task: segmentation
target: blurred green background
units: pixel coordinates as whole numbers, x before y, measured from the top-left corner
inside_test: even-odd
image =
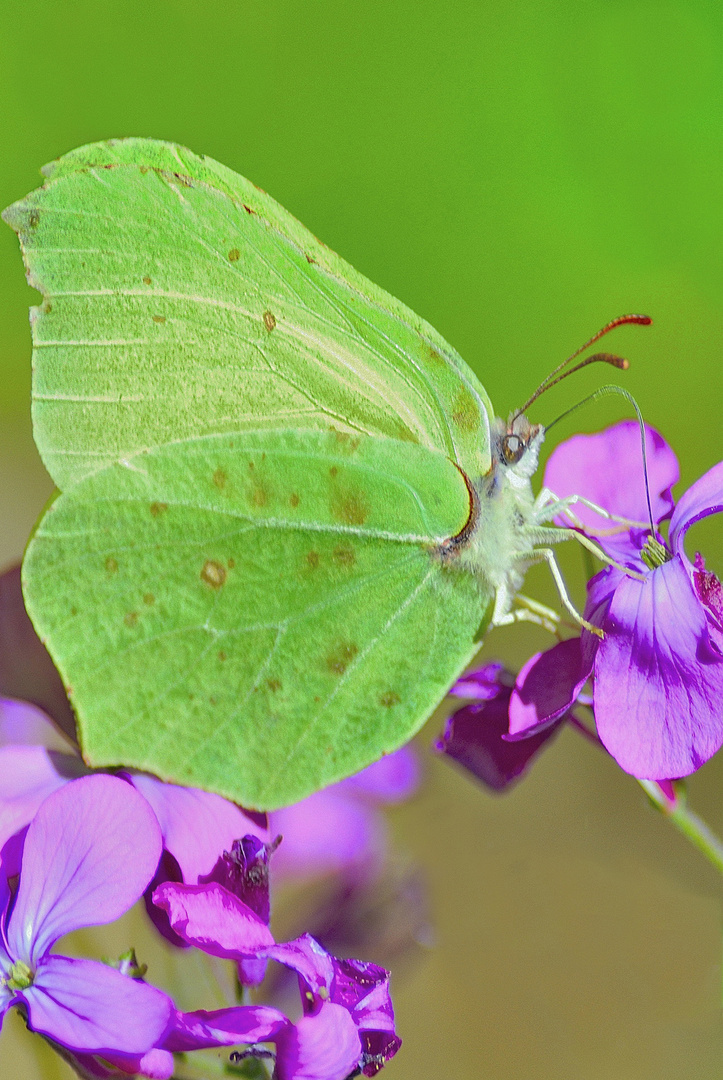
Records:
[[[652,329],[623,328],[605,343],[631,358],[631,371],[620,378],[680,455],[684,486],[721,458],[723,271],[721,168],[723,161],[723,12],[719,0],[516,0],[366,0],[361,4],[315,0],[0,0],[0,204],[6,205],[39,184],[39,165],[77,145],[106,137],[139,134],[179,141],[251,177],[363,272],[423,314],[457,347],[481,377],[501,416],[522,402],[549,370],[611,317],[631,310],[653,315]],[[720,1013],[720,880],[646,804],[635,782],[567,731],[514,794],[495,800],[442,762],[429,760],[423,796],[391,814],[396,841],[429,871],[436,947],[396,979],[395,998],[405,1048],[385,1074],[392,1080],[433,1077],[508,1080],[718,1080],[723,1074],[723,1030]],[[50,488],[30,439],[28,302],[15,236],[4,228],[0,233],[0,565],[17,559]],[[11,1018],[0,1038],[0,1078],[67,1076]],[[693,805],[723,832],[723,761],[712,761],[691,783]],[[593,367],[533,407],[532,418],[546,423],[608,377]],[[545,642],[541,631],[513,629],[493,633],[484,650],[517,665]],[[629,412],[620,398],[592,406],[555,431],[556,439],[601,426]],[[691,537],[723,571],[723,530],[711,520]],[[527,591],[553,602],[547,576],[533,573]],[[578,555],[567,554],[567,572],[579,587]],[[422,737],[425,747],[440,726],[437,720]]]

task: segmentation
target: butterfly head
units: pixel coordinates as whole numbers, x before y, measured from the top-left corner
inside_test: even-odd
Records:
[[[530,423],[524,415],[516,414],[506,423],[498,418],[493,422],[491,435],[493,464],[506,475],[514,485],[523,483],[529,480],[537,468],[540,448],[545,437],[545,429],[543,425]]]

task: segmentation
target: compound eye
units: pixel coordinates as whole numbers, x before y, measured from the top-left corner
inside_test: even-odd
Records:
[[[502,440],[502,454],[506,463],[512,465],[518,463],[524,454],[526,449],[526,442],[519,436],[512,433],[507,433]]]

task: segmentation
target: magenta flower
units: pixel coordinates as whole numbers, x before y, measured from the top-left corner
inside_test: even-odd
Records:
[[[514,676],[498,663],[490,663],[463,676],[451,690],[452,695],[469,699],[469,703],[449,716],[442,736],[434,745],[435,749],[454,760],[489,788],[500,793],[521,779],[544,746],[555,734],[570,703],[566,698],[562,709],[560,704],[556,680],[532,682],[525,695],[525,707],[532,707],[536,719],[545,716],[545,723],[540,725],[540,732],[519,741],[510,741],[506,738],[509,726],[512,699],[518,692]],[[524,679],[520,686],[525,694]]]
[[[124,772],[119,775],[141,793],[152,808],[160,825],[163,838],[163,855],[152,884],[157,885],[163,880],[179,880],[196,883],[201,876],[210,873],[223,850],[230,850],[237,838],[251,833],[263,841],[268,839],[268,832],[263,824],[220,796],[195,789],[164,783],[150,775]],[[8,840],[28,825],[47,796],[70,781],[93,772],[84,765],[76,747],[65,738],[43,712],[29,703],[0,698],[0,851]],[[177,944],[181,942],[171,932],[147,895],[147,907],[158,928]]]
[[[154,871],[161,851],[161,836],[155,816],[145,800],[122,780],[107,776],[85,777],[54,792],[44,801],[27,830],[17,893],[13,905],[6,874],[0,871],[2,899],[2,942],[0,946],[0,1016],[11,1006],[22,1005],[27,1012],[29,1028],[72,1050],[82,1053],[112,1053],[144,1055],[161,1041],[171,1019],[172,1003],[163,993],[100,962],[63,957],[50,952],[57,938],[80,928],[112,922],[126,912],[140,897]]]
[[[303,1016],[295,1025],[279,1011],[265,1007],[245,1006],[179,1017],[176,1032],[166,1042],[167,1049],[188,1050],[204,1046],[262,1042],[276,1043],[276,1077],[280,1080],[343,1080],[358,1070],[371,1077],[395,1054],[401,1043],[394,1030],[394,1016],[388,988],[388,972],[374,965],[352,960],[337,960],[307,934],[286,944],[276,944],[266,923],[246,904],[216,882],[201,887],[166,883],[157,888],[153,900],[167,911],[172,928],[189,943],[213,955],[238,960],[275,960],[298,974]]]
[[[723,463],[713,467],[682,496],[672,513],[668,541],[636,527],[614,538],[605,534],[610,525],[598,516],[596,524],[580,511],[590,536],[645,579],[634,578],[608,567],[589,582],[586,617],[605,632],[602,641],[584,632],[581,677],[593,670],[595,719],[600,739],[622,768],[641,779],[674,779],[695,772],[723,744],[723,594],[717,577],[705,569],[701,555],[691,564],[684,551],[685,534],[694,523],[723,510]],[[595,500],[603,509],[644,522],[647,515],[640,452],[627,423],[590,437],[579,436],[558,447],[549,462],[544,483],[562,497],[574,483],[577,493]],[[656,521],[670,513],[669,486],[677,477],[677,462],[659,435],[648,428],[649,474],[653,482],[651,500]]]

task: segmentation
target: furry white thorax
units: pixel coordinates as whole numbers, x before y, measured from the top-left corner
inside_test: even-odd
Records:
[[[530,481],[537,468],[540,450],[545,434],[542,426],[531,427],[524,417],[519,417],[509,426],[497,419],[491,427],[491,469],[473,485],[478,501],[476,525],[459,555],[461,564],[480,577],[496,593],[492,624],[506,622],[515,596],[522,584],[527,568],[540,557],[539,546],[555,542],[557,530],[541,523],[551,519],[546,504],[535,501]],[[518,461],[510,462],[505,457],[504,440],[507,435],[519,436],[525,446]]]

